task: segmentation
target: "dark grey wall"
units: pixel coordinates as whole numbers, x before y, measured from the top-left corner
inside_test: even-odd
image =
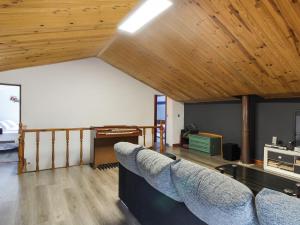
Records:
[[[256,116],[256,153],[257,159],[263,159],[263,150],[264,144],[272,142],[272,136],[277,136],[279,140],[283,141],[284,144],[287,144],[289,140],[294,140],[295,132],[295,112],[300,110],[300,101],[298,102],[265,102],[257,103]]]
[[[265,143],[271,143],[272,139],[272,136],[276,136],[285,143],[294,139],[295,123],[295,112],[300,110],[300,99],[295,100],[262,101],[257,103],[256,107],[256,159],[263,159],[263,148]],[[222,103],[209,103],[185,104],[185,126],[191,123],[195,123],[201,131],[205,131],[218,133],[224,135],[224,142],[232,142],[241,145],[241,104],[238,102],[224,102]]]
[[[224,135],[224,142],[232,142],[241,145],[241,105],[237,101],[233,103],[209,103],[189,104],[185,104],[184,108],[185,112],[184,116],[185,118],[185,125],[192,123],[194,123],[198,126],[199,130],[204,131],[216,133]]]

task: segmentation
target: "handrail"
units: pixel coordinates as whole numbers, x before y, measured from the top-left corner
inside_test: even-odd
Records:
[[[42,128],[40,129],[23,129],[24,132],[43,132],[58,131],[56,132],[61,131],[65,131],[67,130],[72,131],[87,130],[92,130],[92,128]]]
[[[19,159],[18,172],[20,174],[24,172],[24,168],[26,171],[26,161],[24,152],[25,150],[25,141],[26,133],[35,133],[36,158],[36,171],[40,171],[40,167],[39,163],[40,157],[40,136],[41,132],[51,132],[51,156],[52,154],[51,161],[52,159],[51,168],[55,170],[55,150],[56,132],[65,132],[66,144],[66,162],[65,167],[69,167],[69,157],[70,145],[69,147],[70,139],[70,131],[80,131],[80,138],[79,142],[80,146],[79,158],[80,156],[79,165],[83,165],[83,141],[84,131],[90,130],[94,130],[96,128],[112,128],[121,129],[125,127],[128,128],[137,128],[142,130],[143,141],[143,145],[146,146],[146,130],[151,128],[152,142],[152,146],[148,148],[154,148],[154,144],[155,142],[154,138],[156,129],[159,129],[160,135],[160,151],[162,154],[165,150],[164,143],[164,125],[161,121],[159,126],[123,126],[119,125],[115,126],[111,125],[112,126],[90,127],[68,128],[52,128],[30,129],[25,128],[20,122],[19,135],[19,151],[18,155]]]
[[[93,130],[95,128],[125,128],[122,126],[101,126],[99,127],[93,127],[71,128],[50,128],[32,129],[23,129],[24,132],[42,132],[59,131],[64,131],[68,130],[71,131],[88,130]],[[162,126],[126,126],[126,128],[137,128],[141,129],[146,128],[144,129],[156,128],[158,129]]]

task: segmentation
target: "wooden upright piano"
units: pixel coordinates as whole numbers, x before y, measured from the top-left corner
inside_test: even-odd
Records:
[[[112,165],[117,164],[117,160],[114,151],[114,144],[121,142],[128,142],[138,144],[138,139],[142,134],[142,130],[135,126],[106,126],[102,127],[92,127],[91,134],[91,150],[90,154],[91,160],[91,164],[94,169],[98,167],[104,167]]]

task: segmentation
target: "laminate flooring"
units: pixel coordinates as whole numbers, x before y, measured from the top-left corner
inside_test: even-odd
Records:
[[[81,166],[51,170],[37,172],[26,173],[19,176],[16,174],[17,168],[17,163],[8,164],[0,164],[0,224],[3,225],[139,225],[138,221],[134,218],[124,205],[118,200],[118,168],[106,170],[94,170],[88,166]]]
[[[1,149],[0,150],[0,163],[4,163],[17,162],[18,160],[18,151],[16,150],[7,150],[1,151]],[[0,144],[0,149],[1,147],[1,145],[4,145],[2,144]]]
[[[0,163],[0,225],[140,225],[124,205],[120,201],[118,197],[118,168],[106,170],[93,170],[89,165],[81,166],[36,172],[25,173],[19,176],[16,174],[17,168],[17,162],[11,163]],[[167,151],[174,154],[179,158],[183,158],[211,168],[212,168],[229,162],[224,160],[220,156],[212,157],[196,151],[177,148],[167,148]]]

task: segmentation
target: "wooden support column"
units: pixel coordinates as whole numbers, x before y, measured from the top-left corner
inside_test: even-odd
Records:
[[[80,132],[80,166],[83,165],[83,129],[81,129]]]
[[[52,134],[52,169],[55,169],[55,132],[53,129]]]
[[[36,134],[36,170],[38,173],[39,169],[39,152],[40,148],[39,150],[40,138],[40,131],[37,131]]]
[[[70,130],[67,129],[66,132],[66,167],[69,167],[69,140]]]
[[[160,121],[160,153],[164,153],[164,149],[165,151],[164,146],[164,128],[163,123],[164,122]]]
[[[22,129],[19,136],[19,140],[18,157],[19,160],[18,165],[18,173],[20,174],[24,172],[25,163],[24,156],[25,139],[25,131],[24,133]]]
[[[242,96],[242,140],[241,159],[242,163],[249,164],[254,162],[255,148],[255,112],[256,96],[250,95],[246,95],[248,96]]]

